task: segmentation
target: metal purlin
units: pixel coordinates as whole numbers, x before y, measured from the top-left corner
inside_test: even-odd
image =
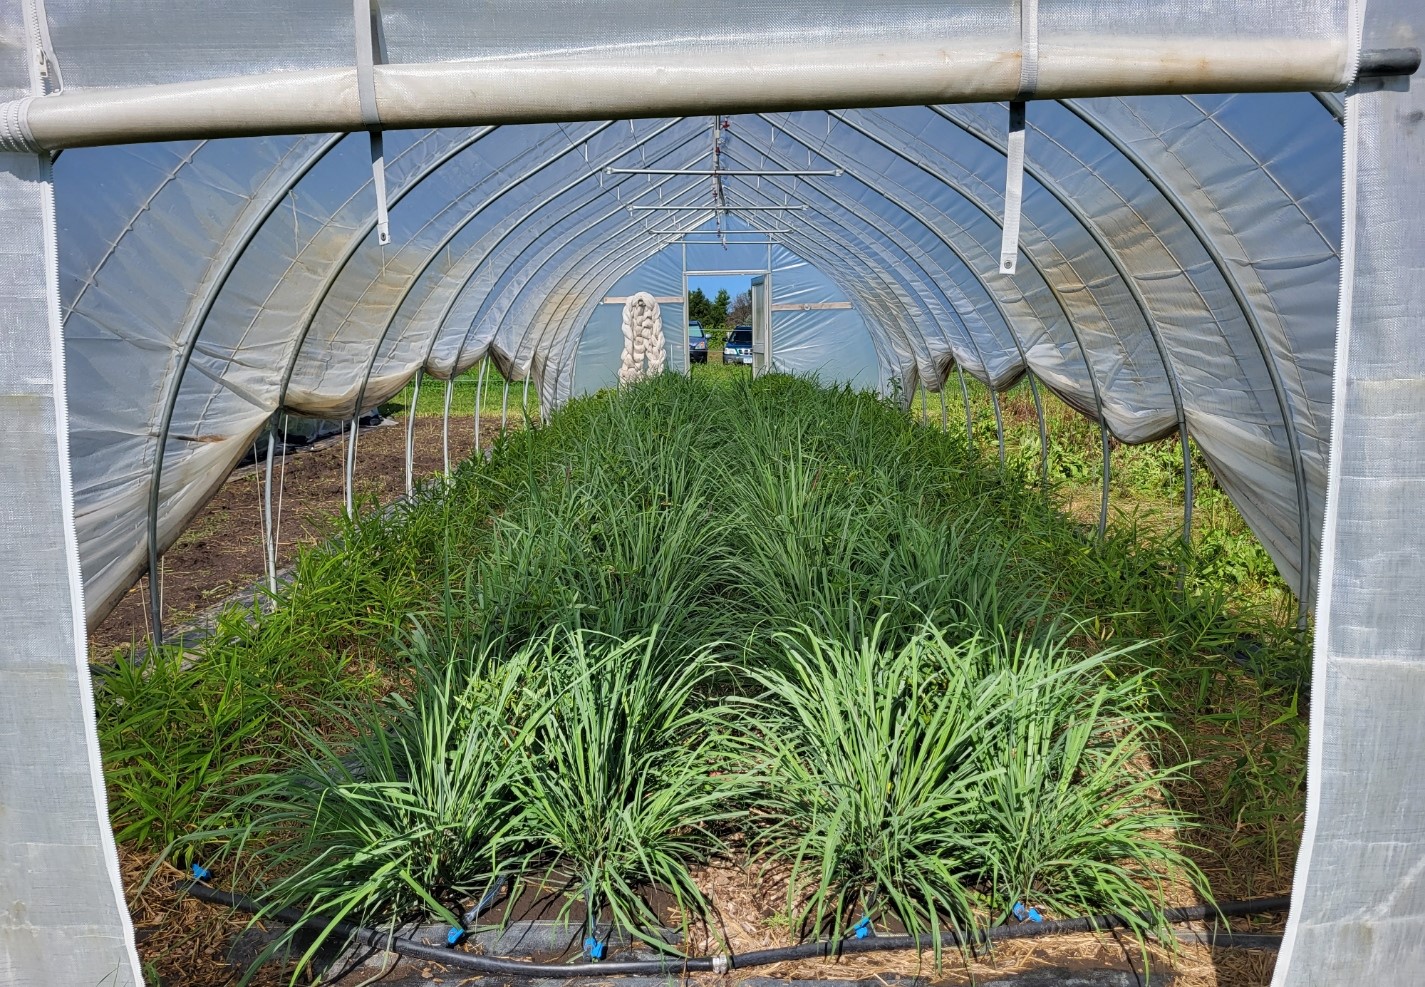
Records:
[[[474,278],[484,264],[504,243],[506,239],[518,230],[534,214],[550,205],[561,196],[590,181],[593,176],[582,176],[578,179],[569,183],[547,196],[536,205],[522,213],[510,212],[502,220],[518,215],[518,219],[496,239],[495,243],[488,247],[471,268],[470,273],[452,294],[444,309],[435,321],[431,337],[421,364],[428,364],[435,347],[442,336],[442,330],[445,322],[458,302],[468,282]],[[473,327],[473,322],[458,350],[452,369],[453,373],[458,366],[460,357],[463,353]],[[605,189],[601,186],[599,191],[587,197],[577,208],[582,208],[598,200]],[[649,135],[647,140],[660,135],[677,123],[682,122],[681,118],[668,126],[659,129]],[[460,262],[464,263],[466,257],[478,248],[478,242],[469,248],[461,255]],[[535,236],[536,240],[565,217],[561,217],[555,223],[545,227]],[[434,288],[418,306],[418,312],[433,295]],[[400,302],[392,310],[392,320],[400,310]],[[660,187],[665,183],[659,182],[649,187]],[[413,289],[415,281],[412,281],[412,288],[408,288],[408,292]],[[408,324],[414,321],[414,316],[408,320]]]
[[[357,410],[363,405],[368,381],[378,360],[381,348],[390,332],[400,309],[443,250],[464,230],[489,207],[568,155],[576,151],[578,145],[571,141],[570,146],[547,158],[481,201],[476,208],[453,226],[430,252],[425,260],[408,280],[407,286],[391,309],[382,331],[373,346],[357,397]],[[653,131],[631,147],[620,150],[617,155],[607,158],[612,162],[669,130],[682,120],[676,120]],[[616,121],[606,121],[591,132],[582,136],[581,141],[587,141],[613,126]],[[592,176],[583,176],[561,189],[554,197],[561,195],[589,181]],[[437,333],[432,340],[432,347],[428,348],[425,359],[429,359]],[[460,257],[463,263],[468,251]]]
[[[161,600],[157,591],[159,566],[158,527],[162,465],[183,378],[190,364],[198,340],[217,299],[260,229],[296,186],[346,135],[332,135],[321,144],[285,179],[280,188],[245,225],[194,315],[175,337],[182,346],[176,367],[165,379],[166,388],[157,433],[153,469],[150,475],[147,530],[151,617],[154,640],[162,644]]]
[[[1088,374],[1098,413],[1098,422],[1100,429],[1101,446],[1103,454],[1103,494],[1101,500],[1099,527],[1099,537],[1102,538],[1106,533],[1110,491],[1110,452],[1109,435],[1103,416],[1101,395],[1093,369],[1088,357],[1088,353],[1078,336],[1077,328],[1050,281],[1039,268],[1031,253],[1026,249],[1026,258],[1044,282],[1050,293],[1058,305],[1067,325],[1074,337]],[[959,195],[982,212],[993,224],[998,225],[997,215],[976,196],[955,182],[930,170],[924,163],[906,155],[897,148],[896,153],[925,173]],[[963,370],[957,365],[966,409],[967,431],[972,445],[974,444],[972,419],[968,393],[963,377]],[[1002,424],[997,423],[997,435],[1002,438]],[[925,225],[939,236],[938,229],[930,224]],[[956,250],[948,241],[941,238],[951,250]],[[1044,242],[1053,244],[1051,238],[1044,236]],[[860,130],[844,119],[842,120],[854,129]],[[992,299],[996,296],[986,288]],[[1047,446],[1047,436],[1041,447]],[[1018,342],[1010,327],[1011,336]],[[877,188],[877,192],[884,196],[884,192]],[[967,263],[966,267],[973,271],[973,267]],[[1064,261],[1072,267],[1066,256]],[[1045,436],[1045,432],[1041,429],[1041,436]],[[788,137],[796,138],[789,132]],[[873,139],[868,133],[864,135]]]
[[[1298,624],[1305,620],[1305,609],[1311,577],[1309,493],[1304,463],[1295,427],[1295,413],[1281,380],[1275,354],[1266,340],[1266,334],[1237,277],[1234,269],[1220,251],[1215,242],[1172,188],[1139,154],[1073,101],[1060,101],[1060,105],[1093,130],[1137,169],[1164,199],[1194,235],[1218,269],[1244,318],[1265,365],[1287,434],[1288,451],[1292,461],[1298,496],[1300,555],[1298,606]]]
[[[1039,185],[1075,217],[1109,260],[1129,291],[1144,320],[1165,371],[1176,414],[1184,467],[1185,499],[1183,541],[1190,544],[1191,532],[1191,509],[1193,500],[1191,450],[1177,373],[1162,342],[1159,330],[1135,279],[1130,277],[1117,253],[1083,210],[1059,189],[1056,183],[1046,179],[1041,169],[1026,161],[1024,167]],[[998,146],[997,139],[985,133],[978,125],[961,121],[939,107],[930,107],[931,111],[992,149],[1004,154],[1004,149]]]
[[[151,476],[148,512],[149,573],[152,586],[156,584],[158,565],[158,515],[165,450],[174,412],[182,383],[203,328],[223,288],[260,229],[300,181],[347,135],[340,134],[328,137],[287,181],[281,193],[272,197],[239,237],[237,250],[230,254],[213,286],[204,296],[200,310],[190,325],[178,367],[167,379],[170,383],[158,432],[157,451]],[[158,619],[159,607],[152,599],[156,594],[151,593],[152,615],[154,619],[155,639],[161,642],[161,624]],[[283,403],[280,397],[275,408],[280,409]],[[285,397],[285,382],[281,397]]]
[[[450,230],[429,254],[414,277],[410,278],[406,289],[392,308],[382,332],[374,343],[361,380],[353,413],[359,417],[363,405],[369,380],[398,308],[421,277],[452,239],[480,214],[488,204],[519,185],[528,178],[575,149],[572,145],[504,187],[492,196],[483,200],[478,208]],[[358,444],[359,440],[354,439],[348,449],[346,470],[349,477],[354,475]],[[384,268],[370,282],[348,311],[348,318],[366,295],[381,279]],[[587,140],[613,125],[613,120],[601,124],[583,138]],[[427,228],[446,214],[442,211],[429,219],[422,229]],[[344,262],[331,280],[338,280],[346,267]],[[351,502],[348,496],[347,507],[350,514]]]
[[[1021,364],[1029,380],[1041,441],[1041,467],[1047,484],[1047,431],[1042,403],[1029,363],[1027,353],[1001,300],[981,277],[981,283],[991,303],[999,313],[1018,352]],[[916,167],[942,184],[955,189],[968,199],[968,195],[894,146],[855,124],[838,112],[828,110],[828,115],[890,152]],[[879,189],[884,198],[910,215],[960,259],[967,269],[973,273],[975,269],[959,247],[945,236],[916,209]],[[999,439],[1000,461],[1004,462],[1004,448],[1002,423],[997,413],[997,434]],[[1047,286],[1048,280],[1025,250],[1026,258]],[[1059,306],[1066,323],[1072,327],[1072,320],[1060,302]],[[828,161],[838,160],[823,152]],[[987,211],[986,216],[993,220],[993,215]],[[1092,377],[1092,368],[1086,367]],[[1051,292],[1057,303],[1059,298]]]

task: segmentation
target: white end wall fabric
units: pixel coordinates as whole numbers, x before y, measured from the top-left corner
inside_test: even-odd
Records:
[[[75,984],[132,987],[143,982],[110,826],[90,676],[70,452],[70,426],[61,323],[54,183],[49,155],[0,153],[0,418],[0,550],[9,567],[0,587],[0,812],[0,983],[15,987]],[[0,4],[0,99],[46,92],[49,80],[39,72],[43,25],[34,20],[35,9]]]
[[[1331,448],[1313,676],[1307,818],[1294,888],[1292,916],[1274,978],[1276,987],[1357,983],[1416,983],[1425,973],[1425,664],[1425,527],[1419,514],[1425,495],[1425,233],[1425,87],[1402,82],[1362,86],[1347,98],[1344,255]],[[1365,24],[1366,43],[1419,46],[1425,39],[1425,14],[1414,0],[1371,0]]]
[[[660,302],[668,368],[681,371],[685,365],[687,348],[680,247],[663,249],[607,288],[576,338],[576,351],[573,359],[563,363],[559,370],[559,401],[617,386],[622,348],[622,299],[641,291],[658,298],[680,300]]]
[[[786,248],[779,246],[773,248],[770,290],[772,365],[779,372],[813,375],[826,384],[848,384],[857,389],[890,394],[891,380],[863,317],[843,291],[821,271]]]
[[[57,984],[102,984],[124,987],[142,982],[109,822],[90,678],[69,457],[69,427],[60,325],[53,189],[48,156],[0,154],[0,350],[0,400],[5,426],[0,432],[0,548],[10,568],[0,587],[0,617],[5,643],[0,649],[0,982],[13,987],[50,987]]]
[[[1337,416],[1335,489],[1317,682],[1312,821],[1290,975],[1305,983],[1327,966],[1309,943],[1357,956],[1367,935],[1397,962],[1414,961],[1400,916],[1417,916],[1421,797],[1401,757],[1418,753],[1420,598],[1415,529],[1398,507],[1419,481],[1419,371],[1406,329],[1420,310],[1419,141],[1416,96],[1393,90],[1355,96],[1355,279],[1352,341],[1334,411],[1330,399],[1341,127],[1310,95],[1126,96],[1029,105],[1020,269],[1011,281],[998,273],[1006,111],[1001,104],[819,112],[797,64],[845,44],[911,57],[918,38],[956,38],[955,56],[1000,58],[1018,76],[1016,5],[1007,1],[774,4],[748,0],[674,16],[650,0],[588,6],[501,0],[473,19],[464,0],[382,0],[387,60],[511,59],[554,74],[580,60],[667,62],[696,34],[713,50],[781,64],[753,113],[737,117],[725,152],[732,168],[842,168],[838,176],[725,180],[748,205],[802,204],[782,242],[852,303],[872,346],[879,381],[940,383],[952,362],[1001,387],[1028,369],[1129,442],[1171,433],[1180,405],[1212,468],[1289,579],[1309,596],[1326,489],[1326,441]],[[64,348],[75,411],[68,435],[86,600],[57,568],[67,509],[62,436],[63,391],[34,345],[53,277],[27,245],[51,216],[36,158],[6,158],[7,283],[0,287],[8,392],[35,402],[27,441],[6,438],[6,480],[35,512],[8,520],[4,546],[35,569],[17,595],[45,585],[46,621],[13,601],[34,646],[3,669],[60,652],[69,670],[49,681],[56,710],[84,709],[78,608],[98,617],[143,567],[150,546],[170,543],[277,407],[340,415],[389,393],[417,370],[448,377],[490,353],[507,373],[532,374],[548,407],[582,386],[581,343],[605,293],[662,247],[646,228],[681,224],[687,213],[634,213],[634,202],[706,202],[707,177],[609,175],[608,164],[706,169],[706,117],[584,123],[394,131],[386,134],[394,245],[377,245],[365,138],[271,136],[66,151],[58,166]],[[212,79],[241,72],[344,72],[351,62],[351,7],[322,0],[169,3],[0,0],[0,98],[34,92],[34,10],[48,10],[48,65],[71,93]],[[1141,64],[1141,50],[1159,42],[1221,54],[1285,40],[1327,52],[1327,82],[1350,76],[1349,0],[1203,0],[1125,9],[1101,0],[1040,0],[1040,54],[1103,69]],[[96,848],[88,873],[56,875],[80,889],[109,881],[93,776],[55,773],[50,806],[67,799]],[[1408,0],[1371,0],[1368,48],[1419,44],[1418,12]],[[122,914],[94,915],[106,944],[123,943]],[[737,266],[745,250],[709,246],[706,267]],[[730,59],[718,86],[759,78]]]

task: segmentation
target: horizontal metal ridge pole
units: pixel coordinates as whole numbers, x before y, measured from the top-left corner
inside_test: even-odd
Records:
[[[696,115],[713,106],[726,113],[1010,100],[1021,94],[1019,48],[959,47],[947,38],[878,44],[812,44],[748,50],[733,58],[712,60],[673,54],[632,57],[624,51],[557,54],[373,67],[372,82],[382,125],[388,129]],[[355,67],[305,70],[127,88],[67,91],[0,104],[0,144],[33,150],[165,140],[360,130],[365,128]],[[1347,39],[1201,37],[1153,43],[1084,34],[1065,44],[1039,43],[1037,99],[1143,94],[1338,90],[1349,82]],[[1364,63],[1377,64],[1369,51]]]
[[[844,173],[842,169],[798,170],[721,170],[694,168],[678,169],[643,168],[611,168],[605,168],[605,174],[687,175],[724,177],[789,177],[812,176],[839,177]]]
[[[802,211],[806,209],[806,205],[741,205],[732,204],[723,206],[701,205],[672,205],[660,206],[652,205],[646,206],[642,205],[630,206],[630,211],[697,211],[706,212],[719,211],[731,213],[749,211],[781,211],[785,210]]]
[[[725,231],[721,233],[714,230],[691,230],[655,229],[646,231],[650,234],[663,235],[678,235],[683,236],[700,235],[728,237],[737,237],[741,231]],[[771,234],[796,232],[792,229],[761,229],[754,231],[749,231],[742,235],[750,235],[763,236]]]

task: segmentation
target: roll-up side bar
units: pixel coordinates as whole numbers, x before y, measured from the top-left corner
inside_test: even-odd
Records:
[[[369,80],[384,128],[397,129],[584,120],[617,117],[697,116],[713,105],[724,113],[1013,100],[1022,94],[1020,48],[955,49],[953,40],[935,38],[888,44],[812,44],[743,50],[736,60],[707,60],[689,56],[630,59],[622,49],[529,57],[501,57],[433,63],[374,65]],[[140,87],[65,92],[15,101],[0,108],[11,121],[9,143],[26,150],[181,139],[363,130],[366,126],[356,67],[290,71]],[[1338,90],[1352,82],[1348,38],[1220,37],[1190,41],[1135,39],[1129,47],[1111,40],[1096,44],[1087,29],[1073,45],[1042,45],[1038,49],[1036,99],[1123,95]],[[1362,53],[1362,73],[1405,75],[1420,63],[1418,49]]]

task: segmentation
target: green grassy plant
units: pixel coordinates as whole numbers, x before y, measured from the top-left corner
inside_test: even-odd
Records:
[[[302,752],[292,768],[257,779],[243,806],[251,821],[224,834],[242,867],[243,879],[261,881],[275,874],[262,899],[267,910],[296,906],[331,920],[307,945],[298,967],[307,962],[342,920],[395,930],[410,922],[431,917],[457,924],[467,902],[489,893],[504,871],[517,866],[525,848],[516,786],[528,766],[538,708],[529,706],[531,682],[546,673],[530,649],[503,656],[492,652],[452,653],[418,632],[405,652],[413,682],[409,699],[395,693],[375,708],[348,707],[338,715],[347,731],[337,743],[310,726],[298,730]],[[298,941],[291,929],[273,941],[266,954],[273,955]]]
[[[669,947],[657,933],[664,921],[648,901],[651,888],[667,894],[684,922],[708,917],[708,904],[689,870],[722,848],[718,825],[738,815],[750,786],[747,778],[731,772],[731,729],[725,710],[699,696],[717,668],[707,651],[661,658],[654,634],[621,642],[579,633],[556,632],[544,651],[547,667],[539,697],[546,710],[535,726],[532,755],[517,783],[525,837],[539,866],[531,876],[545,883],[567,886],[565,912],[576,901],[584,902],[591,935],[598,916],[607,909],[613,926],[627,930],[660,950]]]
[[[996,917],[1023,898],[1060,913],[1152,906],[1162,869],[1193,873],[1167,835],[1178,827],[1173,798],[1225,781],[1228,790],[1206,802],[1211,828],[1257,859],[1287,860],[1297,824],[1302,731],[1281,716],[1305,681],[1302,638],[1282,631],[1281,611],[1249,596],[1268,578],[1231,537],[1193,553],[1149,511],[1122,513],[1107,539],[1057,505],[1075,480],[1039,487],[1037,432],[1023,394],[1006,396],[1007,464],[998,465],[989,410],[978,404],[975,445],[959,425],[927,427],[891,401],[790,377],[697,372],[573,401],[391,509],[367,508],[297,560],[297,579],[260,609],[230,612],[200,652],[119,670],[100,696],[100,722],[117,826],[126,840],[200,854],[242,847],[270,899],[389,924],[452,914],[507,864],[558,882],[653,940],[645,887],[668,891],[691,919],[705,911],[688,869],[721,846],[720,814],[751,781],[737,770],[723,697],[781,689],[802,705],[732,705],[784,782],[768,790],[776,822],[762,844],[802,869],[817,889],[800,915],[808,930],[841,929],[865,907],[921,929]],[[1171,455],[1118,449],[1120,482],[1138,484],[1141,502],[1173,489]],[[1095,427],[1072,422],[1055,440],[1097,451]],[[538,776],[498,759],[518,746]],[[480,753],[459,746],[473,736],[490,741]],[[1253,682],[1251,708],[1233,698]]]
[[[749,718],[768,776],[754,844],[762,856],[785,863],[791,872],[789,908],[805,934],[840,936],[863,916],[878,924],[892,918],[911,934],[931,936],[939,952],[941,931],[1005,919],[1016,901],[1059,915],[1160,910],[1162,878],[1184,874],[1202,884],[1200,873],[1182,853],[1161,841],[1161,829],[1184,825],[1182,814],[1164,806],[1162,796],[1178,769],[1159,767],[1149,756],[1161,722],[1144,702],[1143,677],[1110,675],[1111,651],[1090,658],[1065,652],[1061,645],[1035,645],[976,637],[955,644],[941,632],[925,629],[900,648],[887,648],[876,632],[853,647],[807,633],[780,636],[788,651],[784,663],[751,674],[765,690]]]

